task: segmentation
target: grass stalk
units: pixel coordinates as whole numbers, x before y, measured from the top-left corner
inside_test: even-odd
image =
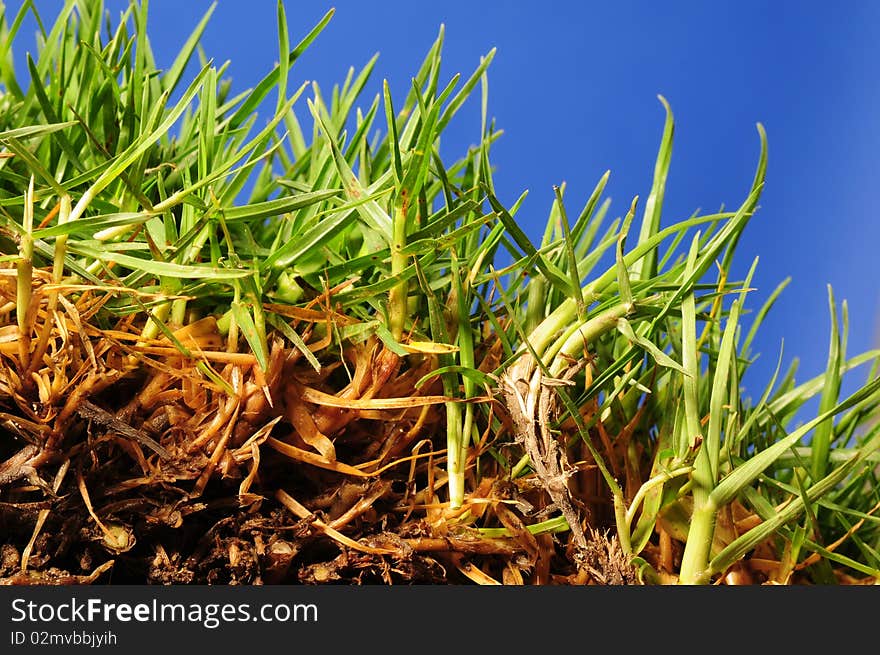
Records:
[[[33,235],[34,207],[34,179],[31,175],[24,197],[24,205],[22,229],[19,244],[19,256],[16,266],[16,315],[19,339],[19,355],[21,364],[24,369],[29,368],[31,339],[30,324],[32,301],[34,240]]]
[[[402,190],[401,195],[395,202],[392,230],[391,257],[391,279],[401,279],[408,263],[408,258],[404,251],[407,244],[407,215],[408,205],[406,191]],[[389,307],[388,311],[389,329],[394,339],[399,342],[402,340],[407,314],[408,283],[404,278],[393,285],[389,292]]]

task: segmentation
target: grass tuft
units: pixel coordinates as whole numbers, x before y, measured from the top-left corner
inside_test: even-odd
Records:
[[[494,192],[491,148],[500,135],[488,115],[489,50],[469,75],[441,78],[442,28],[401,103],[386,85],[372,101],[361,98],[377,59],[326,93],[316,84],[295,86],[296,61],[329,24],[332,10],[293,48],[283,4],[278,9],[279,61],[253,89],[234,95],[225,68],[206,59],[191,80],[185,79],[212,11],[208,10],[167,70],[157,70],[146,32],[147,5],[133,0],[117,21],[92,0],[72,0],[40,31],[41,47],[18,78],[19,27],[33,5],[10,17],[0,3],[0,486],[4,540],[18,564],[0,575],[17,582],[44,581],[51,566],[78,582],[93,582],[112,567],[117,579],[140,582],[375,581],[565,584],[658,583],[846,583],[876,581],[880,564],[877,476],[880,442],[880,352],[846,354],[846,309],[828,290],[832,326],[827,369],[806,383],[779,367],[755,403],[742,387],[757,330],[785,284],[747,321],[756,260],[742,281],[732,275],[737,243],[757,208],[767,168],[767,139],[761,124],[755,178],[737,210],[668,221],[662,211],[676,125],[668,102],[653,179],[635,231],[638,199],[607,225],[606,172],[573,222],[559,185],[540,244],[531,242],[516,218],[522,198],[507,206]],[[439,155],[440,138],[469,96],[481,94],[480,141],[454,161]],[[870,371],[854,394],[842,399],[843,379],[868,363]],[[818,415],[800,426],[795,420],[813,397],[819,398]],[[305,105],[313,125],[304,127],[294,111]],[[61,526],[74,526],[79,536],[60,541]],[[255,114],[276,93],[268,120]],[[205,538],[225,544],[213,556]]]

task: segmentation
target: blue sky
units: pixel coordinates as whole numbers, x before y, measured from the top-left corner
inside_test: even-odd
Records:
[[[666,96],[676,116],[676,137],[664,211],[664,225],[702,210],[739,206],[747,193],[758,156],[757,121],[764,123],[769,137],[769,170],[760,209],[740,243],[738,271],[744,271],[756,255],[761,258],[750,305],[754,310],[784,276],[793,278],[759,336],[759,380],[771,372],[784,336],[786,359],[801,357],[800,380],[823,370],[829,333],[826,284],[832,284],[837,298],[849,300],[851,354],[880,345],[880,286],[874,273],[880,238],[880,222],[874,214],[875,191],[880,187],[880,86],[876,65],[880,58],[880,3],[865,1],[829,4],[809,1],[638,1],[448,2],[382,1],[287,2],[292,41],[305,34],[332,5],[338,10],[327,29],[294,68],[292,83],[315,79],[325,90],[343,79],[349,66],[362,66],[376,51],[382,53],[363,102],[366,107],[386,77],[398,96],[404,92],[442,22],[446,27],[445,76],[470,72],[489,48],[499,48],[489,72],[489,111],[505,134],[493,149],[498,191],[509,204],[526,188],[531,192],[518,217],[535,236],[547,215],[555,184],[566,181],[569,207],[579,209],[604,171],[611,169],[612,216],[623,214],[634,194],[647,197],[664,116],[657,94]],[[220,62],[230,59],[234,89],[243,90],[257,82],[277,60],[275,0],[220,0],[203,42],[206,53]],[[168,62],[211,2],[203,0],[150,0],[150,32],[160,65]],[[478,103],[472,103],[455,119],[443,151],[458,154],[479,137]],[[37,8],[49,18],[61,1],[37,0]],[[126,2],[108,0],[107,8],[121,11]],[[27,33],[18,46],[34,43]]]

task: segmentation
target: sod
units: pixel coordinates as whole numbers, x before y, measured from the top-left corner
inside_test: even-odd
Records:
[[[330,22],[332,11],[296,43],[288,31],[284,6],[278,6],[278,61],[254,89],[235,93],[225,73],[198,50],[208,14],[167,69],[157,69],[146,31],[146,4],[134,1],[117,17],[96,0],[69,0],[57,17],[41,16],[31,3],[0,19],[0,580],[10,584],[135,583],[290,584],[874,584],[880,565],[876,478],[880,443],[880,351],[846,354],[847,307],[829,292],[831,334],[826,371],[804,382],[782,363],[761,389],[743,388],[756,333],[784,284],[759,308],[748,305],[756,260],[743,280],[731,275],[740,236],[758,209],[767,166],[767,137],[758,125],[754,181],[735,210],[678,219],[661,215],[675,127],[668,103],[651,189],[613,221],[602,175],[585,206],[575,213],[558,187],[540,243],[533,243],[516,220],[522,198],[507,205],[494,194],[491,147],[500,135],[487,109],[490,50],[469,74],[441,80],[442,28],[404,98],[361,96],[377,60],[326,92],[316,84],[296,85],[296,61]],[[481,140],[454,162],[439,156],[439,139],[466,99],[482,97]],[[29,12],[40,24],[38,56],[25,55],[18,30]],[[840,396],[845,374],[861,380],[852,396]],[[815,397],[819,413],[804,423],[799,418]],[[27,77],[15,73],[23,56]]]

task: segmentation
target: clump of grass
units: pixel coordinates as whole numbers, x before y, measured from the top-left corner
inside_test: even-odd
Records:
[[[607,222],[606,172],[576,217],[558,187],[541,243],[533,244],[516,220],[523,197],[508,207],[494,193],[490,151],[500,133],[489,118],[487,72],[495,51],[489,51],[468,77],[441,78],[442,28],[401,103],[386,86],[371,102],[359,104],[376,59],[327,94],[317,85],[290,86],[293,64],[327,25],[333,12],[292,46],[283,5],[278,6],[279,61],[254,89],[234,95],[225,69],[205,60],[192,80],[184,83],[210,10],[168,69],[158,70],[146,35],[146,6],[135,1],[113,22],[98,1],[67,2],[51,28],[28,2],[16,16],[0,16],[0,235],[4,251],[0,280],[0,400],[4,425],[0,487],[13,501],[4,506],[30,532],[17,575],[24,576],[43,525],[73,509],[58,493],[71,491],[107,550],[122,558],[134,547],[132,507],[147,504],[178,529],[205,494],[224,496],[233,508],[283,507],[307,525],[301,540],[328,540],[370,562],[441,561],[478,583],[755,582],[840,582],[877,578],[879,541],[876,481],[880,351],[845,357],[846,311],[830,296],[832,332],[827,371],[802,384],[779,369],[754,403],[741,387],[756,332],[781,286],[745,329],[746,309],[757,261],[742,281],[729,276],[739,237],[757,209],[767,166],[766,138],[759,124],[760,155],[752,186],[738,210],[661,221],[675,123],[668,103],[652,189],[621,218]],[[454,163],[440,158],[438,140],[464,102],[479,89],[483,109],[478,143]],[[16,79],[13,42],[27,12],[39,18],[39,58],[26,57],[28,80]],[[839,398],[842,376],[864,363],[871,366],[866,382],[849,398]],[[300,577],[327,581],[343,565],[300,561]],[[794,416],[814,396],[821,397],[817,418],[795,427]],[[256,110],[275,96],[274,114],[259,128]],[[35,493],[44,498],[34,523],[24,508]],[[165,545],[156,540],[147,556],[170,561]],[[293,108],[305,103],[312,125],[305,130]],[[277,559],[261,564],[260,576],[279,576]]]

